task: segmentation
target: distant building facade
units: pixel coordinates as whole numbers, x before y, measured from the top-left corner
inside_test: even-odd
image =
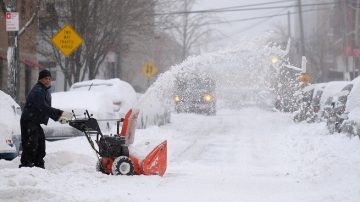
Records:
[[[312,7],[302,7],[303,24],[304,30],[305,54],[308,60],[308,69],[313,79],[313,82],[325,82],[335,80],[350,80],[359,74],[359,59],[360,55],[359,42],[359,22],[360,8],[356,7],[357,0],[351,0],[344,1],[340,0],[333,1],[325,0],[312,0],[302,4],[317,4]],[[294,18],[294,50],[291,58],[293,63],[299,65],[301,61],[301,33],[299,21],[298,6],[293,11],[297,13]]]
[[[19,103],[21,106],[24,102],[28,93],[32,86],[36,83],[39,69],[39,68],[43,67],[38,63],[36,55],[37,34],[38,32],[37,22],[35,21],[27,28],[25,32],[20,38],[19,45],[20,43],[20,69],[19,75],[20,79],[19,88]],[[0,82],[0,90],[7,92],[8,72],[7,56],[8,42],[8,33],[6,32],[5,17],[2,12],[0,15]],[[17,2],[17,10],[19,14],[20,28],[29,20],[35,8],[35,1],[19,0]]]

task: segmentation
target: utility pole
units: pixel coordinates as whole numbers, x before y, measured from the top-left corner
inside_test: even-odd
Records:
[[[19,86],[20,76],[19,74],[20,70],[19,58],[20,52],[20,46],[19,44],[20,40],[20,36],[25,33],[26,29],[34,22],[37,16],[40,6],[40,0],[36,0],[36,7],[34,12],[29,20],[25,24],[23,27],[16,28],[9,26],[11,27],[8,32],[8,46],[7,55],[8,71],[7,88],[7,92],[15,101],[19,103],[19,94],[20,84]],[[14,12],[17,12],[17,0],[8,0],[6,6],[3,0],[0,0],[1,8],[8,21],[8,16],[11,19]],[[17,13],[18,17],[21,14]],[[14,22],[9,21],[11,22],[10,24]],[[15,23],[17,23],[16,21],[15,19]]]
[[[344,30],[343,34],[344,40],[344,53],[345,67],[344,80],[350,80],[348,73],[349,71],[348,54],[346,50],[349,48],[348,37],[348,18],[347,5],[347,1],[342,1],[343,5],[343,9],[344,25]]]
[[[288,38],[291,38],[291,24],[290,11],[288,11],[287,15],[288,29]]]
[[[8,84],[7,86],[9,95],[14,98],[16,102],[19,102],[19,80],[20,82],[19,75],[19,44],[18,31],[10,31],[12,32],[8,32],[8,51],[7,55],[8,63]],[[16,8],[17,4],[16,0],[9,0],[6,7],[8,12],[16,12]]]
[[[303,24],[302,11],[302,7],[301,0],[298,0],[298,5],[299,19],[300,29],[301,45],[301,52],[302,56],[306,56],[305,53],[306,55],[305,48],[305,44],[304,33]]]
[[[358,49],[359,47],[359,14],[360,14],[359,12],[360,0],[357,0],[356,9],[355,24],[355,43],[357,47]]]
[[[291,38],[291,22],[290,15],[290,11],[288,11],[288,38]]]
[[[184,3],[184,10],[187,13],[184,13],[183,20],[183,33],[182,50],[182,60],[185,60],[189,53],[187,52],[189,51],[187,46],[188,42],[188,38],[187,34],[188,34],[189,13],[187,11],[189,11],[188,4],[188,0],[185,0]]]
[[[359,23],[360,7],[359,9],[360,5],[360,0],[357,0],[356,8],[355,29],[355,45],[358,50],[359,48]],[[358,61],[358,59],[354,57],[353,72],[353,78],[357,77],[356,76],[356,72]]]

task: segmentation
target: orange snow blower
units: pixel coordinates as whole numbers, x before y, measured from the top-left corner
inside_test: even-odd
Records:
[[[113,135],[103,135],[96,119],[89,115],[87,109],[85,112],[85,118],[80,118],[76,117],[73,111],[74,119],[69,121],[69,125],[83,132],[85,135],[92,148],[96,152],[98,159],[96,170],[106,174],[119,175],[138,175],[142,174],[147,175],[158,175],[163,176],[167,167],[167,141],[165,140],[151,151],[144,159],[140,159],[130,154],[128,146],[134,142],[135,133],[139,111],[130,109],[125,116],[126,117],[116,121],[117,123],[117,134]],[[96,148],[91,136],[96,136],[95,142],[96,142],[98,148]],[[123,122],[121,132],[119,132],[121,122]]]

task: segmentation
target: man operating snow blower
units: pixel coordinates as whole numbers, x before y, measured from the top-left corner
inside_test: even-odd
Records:
[[[19,168],[24,167],[36,167],[45,168],[44,162],[43,158],[44,158],[46,154],[45,143],[45,137],[44,132],[40,124],[45,124],[46,126],[50,117],[55,121],[59,121],[62,123],[67,123],[72,117],[72,112],[65,112],[61,110],[51,107],[51,95],[49,91],[51,84],[52,79],[51,74],[48,70],[43,70],[39,72],[38,81],[32,89],[28,95],[26,101],[23,112],[21,116],[20,122],[21,130],[21,138],[23,151],[22,152]]]

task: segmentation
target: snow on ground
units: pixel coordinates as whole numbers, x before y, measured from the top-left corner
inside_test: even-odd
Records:
[[[163,140],[168,139],[168,168],[165,176],[110,176],[95,172],[96,157],[85,137],[47,143],[46,170],[35,168],[18,168],[19,158],[12,161],[0,161],[0,201],[188,201],[252,201],[256,202],[303,201],[325,202],[360,201],[360,174],[358,170],[360,166],[360,142],[358,138],[350,138],[343,134],[329,135],[323,123],[307,124],[294,124],[290,115],[256,108],[244,108],[239,110],[220,110],[216,116],[207,116],[191,114],[172,114],[171,123],[161,127],[152,127],[142,130],[137,130],[135,142],[132,149]]]

